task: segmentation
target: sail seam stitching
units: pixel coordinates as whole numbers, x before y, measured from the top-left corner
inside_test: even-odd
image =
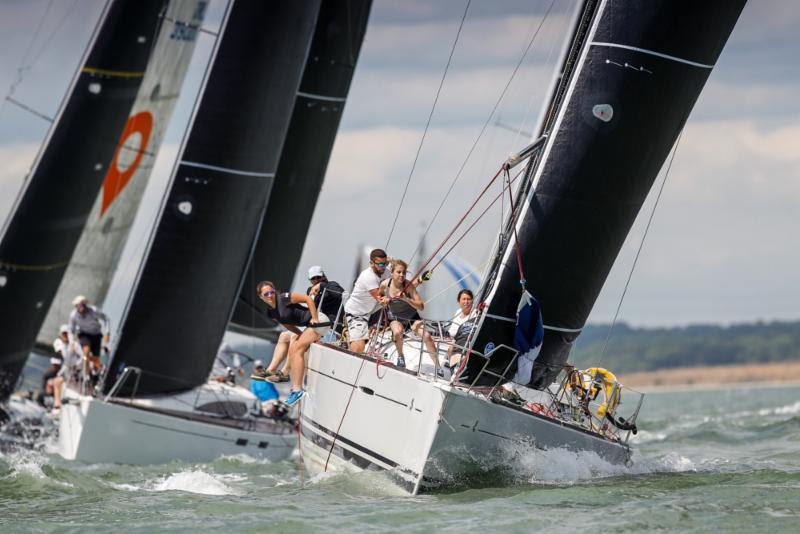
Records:
[[[270,173],[247,171],[223,167],[206,164],[184,160],[179,163],[186,166],[211,170],[224,172],[246,176],[267,177],[274,177],[276,173]]]
[[[638,52],[682,63],[701,68],[709,69],[713,69],[714,66],[697,62],[666,54],[650,50],[632,46],[606,42],[592,42],[590,46],[599,46],[624,49]]]

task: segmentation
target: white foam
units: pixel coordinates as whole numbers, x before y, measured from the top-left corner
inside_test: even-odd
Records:
[[[118,483],[109,482],[108,484],[113,488],[118,490],[127,491],[139,491],[142,489],[139,487],[134,485],[128,484],[116,484]]]
[[[763,416],[770,415],[793,415],[800,414],[800,401],[793,404],[780,407],[776,408],[766,409],[759,410],[759,415]]]
[[[20,475],[26,475],[38,479],[46,479],[47,475],[43,472],[42,467],[46,461],[46,456],[32,451],[24,450],[20,450],[7,455],[0,455],[9,465],[11,469],[11,476],[15,478]]]
[[[181,491],[207,495],[235,495],[239,493],[214,476],[201,470],[193,470],[191,471],[184,471],[173,474],[157,482],[153,485],[152,490],[157,491]]]

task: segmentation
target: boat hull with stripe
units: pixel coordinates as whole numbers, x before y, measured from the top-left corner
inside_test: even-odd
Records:
[[[631,459],[628,445],[558,420],[490,400],[486,396],[432,377],[397,368],[389,364],[376,365],[375,360],[350,353],[328,345],[317,344],[310,347],[306,391],[301,410],[301,452],[306,468],[313,474],[330,471],[386,470],[396,484],[409,493],[447,487],[473,486],[497,480],[489,475],[495,473],[502,478],[509,475],[509,460],[521,450],[560,449],[575,451],[591,451],[610,463],[625,464]]]

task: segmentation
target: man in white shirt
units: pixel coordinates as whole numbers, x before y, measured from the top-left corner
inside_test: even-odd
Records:
[[[379,289],[382,281],[389,277],[387,254],[383,249],[373,249],[370,254],[370,266],[360,273],[355,283],[349,299],[344,307],[348,327],[349,349],[354,352],[363,353],[369,336],[369,316],[381,306],[389,302],[388,298],[380,295]]]

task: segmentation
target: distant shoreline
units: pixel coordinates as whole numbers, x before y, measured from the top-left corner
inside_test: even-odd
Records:
[[[800,361],[789,361],[785,362],[777,362],[678,368],[622,374],[617,376],[624,386],[643,392],[653,392],[729,388],[734,384],[741,387],[773,387],[800,386]]]

